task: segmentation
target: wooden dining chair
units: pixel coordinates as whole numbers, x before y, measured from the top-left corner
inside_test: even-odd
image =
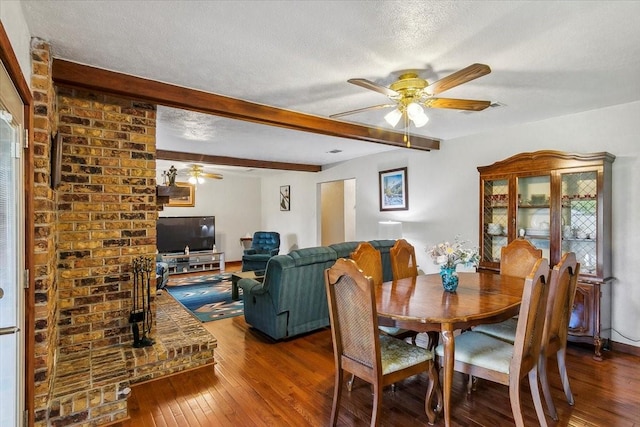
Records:
[[[414,277],[418,275],[415,252],[415,248],[404,239],[398,239],[394,245],[390,250],[390,254],[393,276],[393,280],[395,280],[410,277]]]
[[[501,274],[524,278],[530,273],[536,261],[542,258],[542,250],[537,248],[527,240],[522,238],[518,238],[501,248],[500,273]],[[487,328],[491,328],[497,331],[505,327],[510,335],[516,329],[517,323],[517,316],[499,324],[489,325],[478,325],[473,329],[479,332],[483,332]],[[470,377],[467,388],[470,393],[476,386],[474,377]]]
[[[549,268],[547,259],[539,259],[525,280],[514,343],[509,343],[494,337],[473,330],[464,332],[455,338],[455,370],[469,375],[509,386],[509,393],[512,412],[516,426],[523,427],[524,423],[519,391],[522,379],[527,375],[538,420],[541,426],[547,426],[538,385],[538,364],[542,343],[545,311],[549,292],[548,278]],[[436,349],[437,359],[441,362],[444,352],[444,347],[440,345]]]
[[[425,399],[425,410],[429,424],[435,423],[436,413],[433,405],[435,396],[441,408],[442,396],[438,383],[438,377],[434,363],[433,352],[398,339],[384,335],[379,333],[374,284],[370,277],[366,277],[353,260],[341,258],[330,268],[325,271],[325,283],[328,301],[336,370],[331,420],[331,425],[335,426],[337,422],[343,383],[343,372],[347,371],[370,383],[373,389],[373,406],[371,426],[376,426],[381,412],[383,388],[406,378],[426,372],[429,379]]]
[[[418,274],[415,250],[414,246],[409,243],[404,239],[398,239],[390,250],[390,257],[393,275],[393,280],[396,280],[404,278],[416,277]],[[439,332],[428,332],[427,334],[429,338],[428,348],[431,349],[435,348],[439,341]]]
[[[573,306],[580,266],[576,259],[575,253],[570,252],[564,254],[560,261],[551,271],[549,280],[550,284],[548,303],[546,309],[542,349],[539,364],[539,376],[549,414],[554,420],[559,420],[552,398],[548,379],[547,358],[555,355],[562,384],[569,405],[574,405],[574,399],[570,387],[566,364],[566,352],[568,329],[571,312]],[[516,330],[513,323],[510,319],[502,323],[479,326],[473,330],[510,342],[515,342]]]
[[[369,242],[361,242],[356,248],[350,257],[366,275],[372,278],[375,286],[383,283],[383,272],[380,252],[373,247]],[[406,329],[393,327],[379,326],[379,329],[384,333],[399,339],[411,338],[413,345],[415,343],[417,332]]]
[[[374,285],[379,285],[383,283],[383,272],[380,252],[373,247],[369,242],[361,242],[350,256],[351,259],[355,261],[357,265],[364,274],[372,278]],[[396,327],[379,326],[380,331],[385,334],[403,340],[411,338],[412,344],[415,345],[418,332]],[[355,374],[347,383],[347,387],[349,391],[352,389]]]
[[[530,273],[533,266],[537,260],[542,258],[542,250],[537,248],[526,239],[518,238],[509,243],[508,245],[501,248],[500,269],[501,274],[524,278]]]

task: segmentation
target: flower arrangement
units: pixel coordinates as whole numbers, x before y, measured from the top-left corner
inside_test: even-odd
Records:
[[[426,250],[436,264],[438,264],[443,268],[455,268],[458,264],[473,265],[477,265],[479,258],[479,253],[478,248],[464,248],[468,241],[461,241],[457,235],[454,242],[455,243],[446,242],[442,242]]]

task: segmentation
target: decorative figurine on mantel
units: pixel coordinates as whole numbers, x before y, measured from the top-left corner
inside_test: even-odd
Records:
[[[172,165],[169,170],[170,171],[163,171],[162,175],[164,179],[164,184],[167,185],[167,179],[168,181],[168,185],[171,186],[176,186],[176,181],[177,169]]]

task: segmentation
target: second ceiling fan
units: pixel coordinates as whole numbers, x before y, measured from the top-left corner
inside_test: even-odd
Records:
[[[183,169],[178,173],[189,176],[188,182],[192,184],[200,184],[204,183],[204,178],[219,179],[223,179],[223,175],[218,173],[206,172],[202,165],[194,164],[190,164],[187,169]]]
[[[382,94],[388,97],[394,103],[381,104],[331,115],[332,118],[336,118],[367,111],[395,107],[392,111],[385,115],[385,119],[393,128],[402,120],[403,127],[407,128],[411,121],[417,128],[425,125],[429,119],[424,112],[424,108],[441,108],[474,111],[480,111],[490,106],[492,101],[446,98],[434,97],[445,91],[490,73],[490,66],[476,63],[458,71],[430,84],[424,79],[420,78],[416,72],[407,72],[403,74],[393,83],[389,87],[383,86],[369,80],[361,78],[348,79],[348,82]]]

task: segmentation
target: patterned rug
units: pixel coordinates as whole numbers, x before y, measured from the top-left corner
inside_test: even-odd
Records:
[[[231,274],[220,274],[200,276],[196,276],[172,279],[170,285],[166,289],[170,294],[196,317],[203,322],[207,322],[240,315],[243,315],[243,304],[242,295],[238,301],[231,301],[232,289]],[[240,295],[242,291],[240,288]]]

